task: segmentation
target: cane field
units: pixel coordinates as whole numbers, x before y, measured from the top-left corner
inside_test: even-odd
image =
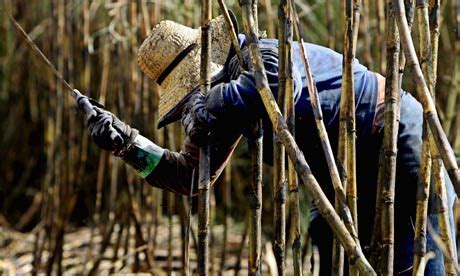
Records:
[[[458,188],[460,159],[460,0],[0,0],[0,275],[109,275],[110,274],[194,275],[319,275],[319,250],[313,246],[308,231],[311,197],[319,192],[304,161],[290,139],[293,119],[292,93],[280,93],[281,111],[269,104],[264,107],[281,119],[274,121],[279,139],[274,139],[274,167],[261,163],[263,139],[249,140],[243,137],[225,170],[211,188],[207,179],[206,147],[202,148],[202,165],[196,172],[205,178],[194,184],[198,196],[187,197],[149,186],[134,170],[109,152],[100,149],[92,141],[86,126],[86,116],[76,108],[69,86],[96,100],[121,119],[159,145],[178,152],[186,135],[179,121],[157,130],[159,97],[156,84],[144,74],[137,63],[137,51],[149,32],[161,20],[169,19],[197,29],[229,8],[239,20],[231,31],[280,39],[284,53],[290,52],[290,40],[317,43],[345,54],[344,67],[350,66],[354,56],[368,68],[387,77],[387,83],[393,83],[397,90],[389,89],[385,99],[385,131],[372,247],[361,250],[353,221],[359,208],[375,208],[360,205],[352,172],[354,169],[354,99],[342,100],[341,129],[337,158],[330,170],[338,199],[322,211],[330,215],[329,221],[338,227],[334,231],[333,275],[393,275],[394,254],[394,150],[398,119],[398,102],[390,96],[401,87],[412,92],[423,105],[426,119],[422,166],[417,194],[417,215],[413,222],[416,252],[414,256],[414,275],[423,275],[426,262],[432,256],[427,252],[424,238],[433,228],[428,224],[425,211],[428,197],[439,196],[439,217],[441,232],[434,240],[442,248],[446,275],[458,275],[458,261],[445,224],[444,184],[439,174],[445,166]],[[64,84],[20,30],[22,28],[68,84]],[[286,92],[291,63],[285,57],[279,58]],[[256,59],[258,51],[250,51],[253,70],[263,72]],[[269,101],[271,95],[260,80],[262,99]],[[209,56],[203,51],[202,72],[208,67]],[[455,210],[456,225],[460,226],[460,209]],[[343,267],[351,253],[354,265]],[[318,116],[318,132],[325,134]],[[344,70],[344,85],[351,75]],[[203,73],[201,83],[210,83]],[[453,239],[460,243],[458,231]]]

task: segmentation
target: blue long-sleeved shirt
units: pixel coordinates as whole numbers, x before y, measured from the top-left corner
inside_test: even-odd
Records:
[[[240,72],[237,58],[232,50],[222,72],[216,78],[216,83],[211,90],[209,95],[211,112],[216,114],[224,123],[220,124],[227,126],[235,123],[246,125],[260,117],[264,119],[266,145],[271,144],[271,124],[265,114],[264,107],[255,85],[254,77],[250,67],[244,36],[239,36],[240,43],[248,71]],[[330,140],[334,143],[337,139],[342,76],[342,55],[330,49],[317,45],[304,43],[307,53],[314,80],[317,86],[324,122],[330,136]],[[309,95],[303,63],[300,57],[299,43],[295,42],[293,49],[293,71],[294,95],[296,119],[296,139],[301,149],[308,155],[309,148],[320,146],[316,131],[316,127]],[[358,140],[370,137],[373,125],[378,91],[376,74],[372,72],[355,60],[354,65],[355,98],[356,106],[356,128]],[[278,71],[277,40],[271,39],[262,39],[259,44],[270,88],[276,99],[278,88]],[[266,162],[271,163],[271,148],[266,146],[264,156]],[[218,99],[224,102],[215,104],[213,99]]]

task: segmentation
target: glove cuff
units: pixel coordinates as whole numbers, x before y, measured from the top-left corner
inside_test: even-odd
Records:
[[[117,155],[134,168],[142,178],[145,178],[153,171],[160,161],[164,153],[165,149],[158,146],[148,139],[142,136],[143,135],[138,135],[138,131],[136,129],[136,136],[126,149]]]

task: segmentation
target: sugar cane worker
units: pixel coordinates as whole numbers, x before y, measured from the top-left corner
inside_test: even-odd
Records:
[[[223,16],[212,19],[212,88],[206,96],[199,93],[200,31],[171,21],[163,21],[154,27],[140,48],[138,54],[138,61],[145,74],[159,85],[159,127],[181,119],[187,135],[180,152],[174,152],[157,145],[108,111],[98,108],[88,117],[88,127],[92,138],[98,146],[113,153],[135,168],[140,176],[153,186],[189,196],[192,171],[198,167],[199,148],[208,138],[211,145],[211,183],[215,181],[222,171],[242,136],[252,136],[251,126],[262,117],[264,128],[264,162],[273,164],[272,151],[273,131],[255,84],[244,36],[239,35],[239,43],[243,53],[246,70],[241,70]],[[361,246],[365,249],[369,246],[374,215],[379,154],[382,144],[384,83],[385,79],[380,75],[371,71],[354,60],[354,77],[356,104],[356,127],[358,206],[359,230]],[[421,105],[408,93],[401,91],[401,117],[399,126],[395,207],[395,258],[394,271],[400,273],[411,273],[412,263],[417,184],[420,170],[422,125],[423,116]],[[319,138],[317,133],[299,49],[300,45],[296,41],[293,45],[293,74],[296,127],[296,141],[303,152],[315,176],[329,199],[333,202],[334,192]],[[319,94],[323,116],[333,150],[337,149],[339,114],[342,77],[342,56],[330,49],[312,44],[304,44]],[[328,275],[331,265],[332,233],[325,221],[317,211],[313,210],[309,231],[313,241],[320,248],[321,274]],[[276,99],[278,87],[278,58],[277,39],[261,39],[259,44],[270,87]],[[442,275],[444,271],[442,253],[435,244],[432,237],[428,235],[427,250],[436,252],[436,257],[428,263],[426,272],[432,275]],[[456,195],[446,173],[449,212],[452,234],[454,238],[452,209]],[[429,222],[437,229],[436,205],[430,201]]]

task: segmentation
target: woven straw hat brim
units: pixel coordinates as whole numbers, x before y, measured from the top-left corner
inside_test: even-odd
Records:
[[[138,55],[138,62],[142,70],[152,79],[156,81],[161,74],[170,63],[183,51],[192,44],[197,44],[174,68],[161,82],[159,92],[159,105],[158,109],[160,121],[172,110],[194,89],[200,84],[200,69],[201,35],[200,30],[193,29],[171,21],[163,21],[156,26],[145,40],[139,50]],[[230,50],[231,43],[229,31],[223,16],[215,17],[211,22],[212,41],[211,60],[211,71],[213,75],[217,74],[223,66]]]

